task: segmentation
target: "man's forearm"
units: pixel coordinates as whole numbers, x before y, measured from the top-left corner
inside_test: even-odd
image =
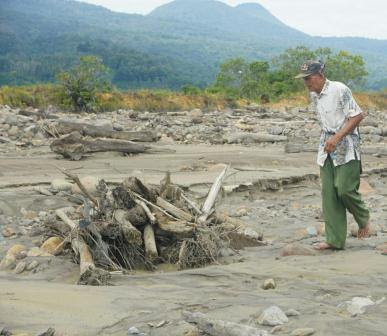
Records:
[[[354,117],[348,119],[348,120],[340,131],[336,133],[336,135],[340,142],[346,135],[347,135],[353,132],[353,130],[357,127],[364,118],[364,114],[362,113]]]

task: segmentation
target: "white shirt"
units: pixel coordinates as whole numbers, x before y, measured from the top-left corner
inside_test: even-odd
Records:
[[[328,154],[324,152],[325,142],[342,128],[348,119],[363,113],[353,97],[351,91],[347,86],[340,82],[330,81],[327,79],[323,88],[320,94],[313,92],[311,94],[312,108],[316,112],[322,131],[317,158],[318,165],[323,166]],[[360,138],[357,128],[352,133],[344,137],[337,146],[335,151],[330,153],[334,166],[342,165],[352,160],[360,160]]]

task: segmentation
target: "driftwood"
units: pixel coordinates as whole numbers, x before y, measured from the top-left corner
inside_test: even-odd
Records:
[[[268,336],[269,334],[267,331],[258,329],[245,325],[219,320],[215,320],[208,318],[205,314],[198,312],[194,313],[183,311],[183,317],[185,321],[196,326],[200,330],[211,336]]]
[[[155,202],[157,196],[154,190],[143,183],[142,182],[142,181],[135,177],[128,177],[130,178],[126,178],[123,182],[123,186],[129,190],[152,202]]]
[[[81,236],[77,235],[73,235],[75,236],[71,239],[71,244],[74,251],[79,256],[80,260],[80,279],[86,271],[90,270],[95,269],[95,265],[91,254],[89,248]],[[55,213],[63,222],[69,226],[72,231],[76,230],[79,226],[74,222],[67,216],[63,210],[57,209]]]
[[[52,151],[72,160],[79,160],[87,153],[104,152],[115,151],[113,152],[132,153],[143,153],[152,147],[150,147],[132,142],[123,140],[105,139],[85,140],[78,131],[62,137],[53,141],[50,146]]]
[[[117,222],[120,226],[124,237],[127,242],[127,243],[131,244],[140,245],[142,244],[141,232],[131,224],[131,223],[127,218],[127,212],[123,210],[119,209],[117,209],[114,213],[114,217]]]
[[[116,131],[104,126],[97,126],[85,123],[72,122],[68,121],[60,120],[55,124],[56,129],[59,134],[64,135],[69,134],[75,131],[79,132],[82,136],[89,136],[95,138],[107,138],[130,141],[141,142],[153,142],[157,140],[157,136],[155,132],[149,131]]]
[[[146,213],[141,205],[137,205],[131,209],[127,212],[127,217],[126,217],[133,225],[138,226],[142,226],[147,224],[148,222],[148,217]]]
[[[222,185],[222,183],[226,176],[226,174],[230,166],[229,165],[224,168],[224,169],[218,177],[212,186],[206,199],[201,209],[202,213],[198,220],[199,224],[204,224],[211,213],[217,197]]]
[[[151,225],[146,225],[144,229],[144,236],[145,254],[148,259],[153,260],[157,258],[158,258],[158,254],[156,245],[154,229]]]
[[[160,197],[158,197],[157,200],[156,204],[160,207],[167,211],[176,217],[176,218],[181,219],[187,221],[193,221],[193,216],[190,214],[178,208],[172,204]]]

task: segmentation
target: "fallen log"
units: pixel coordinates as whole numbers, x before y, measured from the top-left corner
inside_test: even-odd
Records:
[[[155,234],[152,225],[146,225],[144,229],[144,236],[145,254],[148,259],[153,260],[157,259],[158,257],[157,246],[156,248]]]
[[[95,138],[109,138],[113,139],[130,141],[141,142],[153,142],[157,140],[157,133],[150,131],[116,131],[109,128],[105,126],[96,126],[91,124],[74,122],[58,120],[55,125],[57,132],[62,135],[69,134],[75,131],[79,132],[82,136],[89,136]]]
[[[193,313],[184,311],[182,314],[185,321],[196,326],[200,330],[211,336],[269,336],[268,332],[264,330],[260,330],[249,326],[226,321],[218,320],[214,320],[209,318],[204,314],[199,312]]]
[[[117,209],[114,213],[114,217],[116,221],[120,226],[124,237],[127,242],[127,243],[136,245],[141,246],[142,244],[141,232],[135,227],[131,224],[131,223],[127,218],[127,213],[125,210]]]
[[[131,153],[135,154],[146,152],[150,147],[135,143],[130,141],[107,139],[84,140],[79,132],[74,132],[70,134],[62,137],[53,141],[50,146],[52,151],[72,160],[79,160],[87,153],[104,152],[115,151],[113,152]]]

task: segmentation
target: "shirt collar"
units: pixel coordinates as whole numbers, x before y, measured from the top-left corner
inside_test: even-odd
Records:
[[[331,82],[327,79],[326,78],[325,83],[322,90],[318,96],[320,97],[325,94],[327,94],[327,91],[329,87],[330,83]]]

